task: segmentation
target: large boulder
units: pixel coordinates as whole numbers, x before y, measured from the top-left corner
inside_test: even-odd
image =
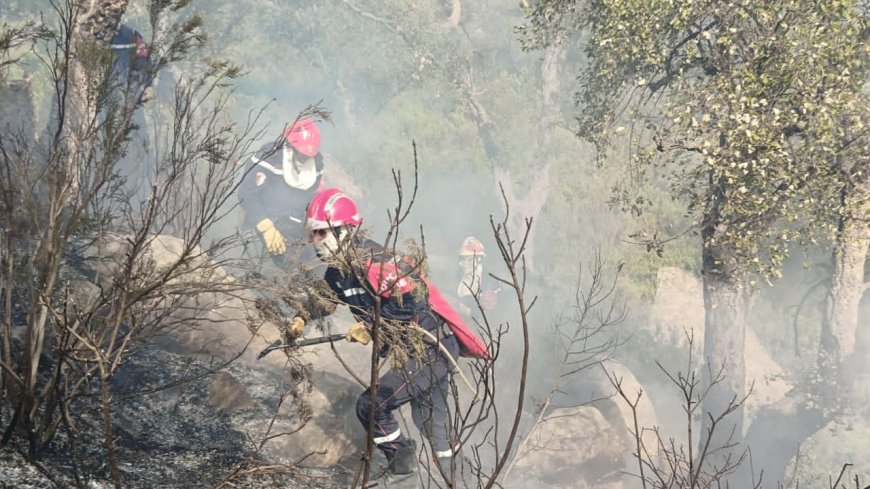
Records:
[[[754,420],[759,411],[763,407],[772,405],[783,399],[796,385],[790,378],[762,344],[756,333],[751,329],[746,330],[745,351],[746,387],[752,386],[752,394],[745,403],[745,416],[747,420],[744,426],[748,427],[751,421]]]
[[[786,479],[784,487],[828,488],[843,472],[840,482],[836,487],[864,487],[870,483],[870,412],[864,407],[854,415],[831,422],[819,430],[801,445],[798,456],[791,461],[786,471]],[[860,486],[855,483],[856,477],[860,482]],[[852,464],[848,468],[844,464]]]
[[[621,442],[621,436],[607,421],[599,410],[588,406],[570,408],[560,408],[552,411],[543,422],[534,427],[528,436],[531,449],[515,462],[514,472],[518,485],[557,488],[585,488],[620,489],[624,487],[621,478],[624,469],[623,454],[631,449]],[[509,487],[517,487],[511,479]]]
[[[693,358],[702,359],[705,321],[705,313],[702,284],[696,276],[674,267],[662,267],[658,272],[655,297],[648,322],[641,326],[652,336],[654,343],[674,349],[687,349],[689,334],[693,339]],[[757,335],[751,328],[747,328],[745,339],[745,370],[747,387],[754,385],[753,393],[745,404],[745,413],[748,422],[754,417],[760,407],[770,405],[782,399],[794,386],[794,382],[789,379],[782,368],[771,356],[761,343]]]
[[[657,343],[678,348],[687,348],[689,335],[693,338],[695,350],[692,354],[697,358],[701,358],[704,334],[705,314],[702,285],[699,279],[690,273],[675,267],[662,267],[657,272],[655,297],[651,308],[649,320],[641,326],[652,334]]]
[[[641,432],[641,438],[646,455],[656,461],[659,454],[659,445],[655,430],[659,425],[655,408],[647,392],[631,371],[625,365],[608,360],[603,366],[609,378],[602,380],[600,375],[590,377],[597,378],[597,391],[604,399],[596,401],[595,405],[615,429],[625,445],[634,450],[635,444],[634,436],[635,428],[635,419]],[[616,382],[629,401],[622,398],[611,381]],[[626,464],[635,463],[635,458],[626,456]],[[631,472],[636,468],[629,466],[626,470]],[[634,409],[629,405],[628,401],[635,403]]]
[[[630,448],[625,454],[626,471],[634,471],[632,464],[636,463],[631,454],[634,450],[635,444],[633,433],[635,429],[635,417],[641,430],[642,439],[648,455],[655,459],[658,455],[658,441],[652,430],[660,425],[654,405],[648,394],[649,389],[645,388],[626,365],[609,359],[603,363],[600,368],[589,369],[570,378],[560,388],[560,394],[554,400],[554,406],[560,406],[586,404],[599,410],[618,438],[612,441]],[[637,403],[633,411],[628,403],[617,391],[614,382],[618,384],[620,388],[632,403]]]
[[[3,79],[0,85],[0,128],[5,138],[21,138],[22,143],[29,144],[34,141],[36,133],[32,91],[30,78],[14,80]],[[11,139],[7,139],[4,144],[9,145]]]

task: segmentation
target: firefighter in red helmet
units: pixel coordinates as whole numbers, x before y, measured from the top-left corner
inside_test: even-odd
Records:
[[[403,405],[410,402],[415,423],[429,442],[443,474],[450,482],[455,480],[453,467],[457,466],[451,434],[447,396],[450,391],[449,373],[453,370],[449,356],[455,358],[461,355],[489,359],[486,346],[472,333],[431,282],[417,273],[412,261],[361,236],[357,230],[362,220],[355,202],[340,190],[329,188],[318,193],[308,205],[305,227],[317,255],[327,266],[324,278],[336,299],[346,304],[359,322],[349,329],[348,341],[367,343],[376,317],[381,318],[379,333],[382,358],[392,351],[404,360],[379,378],[373,403],[371,393],[368,389],[357,398],[357,416],[364,428],[369,426],[370,415],[374,418],[373,441],[389,460],[389,466],[378,487],[403,488],[418,488],[417,455],[414,442],[403,434],[394,413]],[[316,318],[333,313],[313,305],[308,316]],[[311,301],[320,304],[336,301]]]
[[[305,246],[303,227],[306,205],[322,186],[323,160],[319,150],[321,138],[317,125],[309,119],[295,121],[285,132],[279,141],[266,144],[245,162],[243,178],[239,188],[240,205],[244,213],[244,225],[248,228],[257,230],[266,252],[279,264],[283,264],[285,256],[289,256],[295,245]]]
[[[484,274],[484,264],[486,255],[484,246],[480,240],[474,236],[469,236],[463,240],[459,250],[459,266],[460,276],[457,294],[460,300],[459,311],[466,315],[471,315],[473,311],[478,310],[478,302],[485,312],[489,312],[495,310],[497,303],[497,295],[501,288],[497,282]]]

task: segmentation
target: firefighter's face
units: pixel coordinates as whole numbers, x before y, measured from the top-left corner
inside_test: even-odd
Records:
[[[340,238],[346,235],[346,230],[341,229],[319,229],[309,231],[308,236],[309,240],[312,244],[318,257],[324,261],[331,258],[337,254],[339,250],[339,242]]]
[[[462,256],[460,258],[459,265],[463,270],[464,272],[469,273],[473,272],[478,267],[482,267],[482,256],[474,254],[476,255]]]
[[[315,229],[317,230],[312,230],[308,232],[309,241],[314,244],[326,238],[328,231],[327,229]]]

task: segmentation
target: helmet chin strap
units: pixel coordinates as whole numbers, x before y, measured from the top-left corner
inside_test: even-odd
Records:
[[[285,143],[282,149],[282,169],[284,173],[292,178],[296,176],[299,172],[296,162],[294,161],[295,151],[290,145]]]

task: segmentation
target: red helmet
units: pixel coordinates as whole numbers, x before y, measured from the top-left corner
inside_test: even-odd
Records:
[[[472,256],[476,255],[481,256],[485,256],[485,252],[484,247],[480,240],[473,236],[468,236],[463,242],[460,249],[459,254],[461,256]]]
[[[306,156],[310,157],[314,156],[318,153],[320,144],[320,132],[314,122],[308,119],[303,119],[296,122],[284,132],[284,137],[289,144],[297,151]]]
[[[359,226],[361,220],[356,203],[339,189],[335,188],[327,188],[318,192],[308,204],[305,225],[306,230],[327,229],[346,225]]]

